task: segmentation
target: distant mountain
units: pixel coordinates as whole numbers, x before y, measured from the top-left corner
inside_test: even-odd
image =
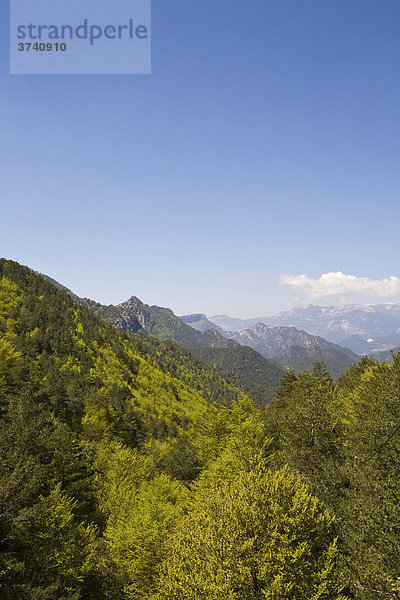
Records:
[[[244,345],[248,345],[267,358],[272,358],[287,350],[293,346],[299,346],[311,350],[321,350],[338,349],[342,351],[351,358],[354,358],[353,353],[349,350],[336,345],[319,336],[315,336],[305,331],[299,330],[294,327],[278,326],[274,327],[270,327],[263,323],[258,323],[247,329],[242,329],[238,331],[225,333],[228,337]]]
[[[224,315],[210,317],[210,320],[226,330],[236,330],[250,327],[258,322],[262,322],[271,327],[280,326],[295,327],[311,334],[323,337],[331,342],[341,343],[343,339],[355,335],[374,340],[393,335],[400,327],[400,304],[383,304],[379,305],[316,306],[312,305],[300,306],[273,316],[250,319],[233,319]]]
[[[386,350],[381,352],[377,352],[373,354],[372,353],[372,358],[381,362],[393,362],[393,358],[392,353],[397,354],[400,350],[400,346],[398,346],[390,350]]]
[[[215,328],[208,328],[203,332],[196,329],[175,315],[171,309],[147,305],[135,297],[116,306],[98,306],[94,307],[96,313],[112,324],[117,328],[135,333],[143,330],[161,340],[172,340],[190,351],[204,362],[210,364],[225,376],[226,380],[240,386],[246,393],[251,394],[257,405],[263,406],[272,399],[280,379],[283,374],[283,369],[278,365],[262,356],[252,349],[244,347],[232,339],[228,339]],[[196,315],[199,319],[194,318],[192,322],[199,323],[203,315]]]
[[[225,331],[233,331],[250,327],[254,325],[259,322],[266,322],[272,317],[259,317],[247,319],[233,318],[226,315],[217,315],[209,317],[209,320],[219,327]]]
[[[340,345],[350,349],[354,352],[360,355],[374,355],[378,353],[390,350],[400,345],[400,333],[396,332],[395,334],[380,338],[375,339],[360,335],[354,335],[341,341]]]
[[[106,306],[86,298],[79,298],[69,290],[51,278],[42,276],[60,290],[67,292],[78,302],[91,310],[118,329],[132,333],[140,333],[153,336],[161,340],[171,340],[188,350],[202,361],[211,365],[218,371],[224,373],[226,380],[239,386],[245,392],[251,395],[257,405],[263,406],[272,399],[284,371],[279,365],[263,357],[251,348],[244,347],[232,339],[228,339],[221,334],[219,328],[209,328],[203,332],[196,329],[174,314],[171,309],[157,306],[149,306],[134,296],[119,305],[110,305]],[[192,315],[194,322],[199,322],[204,315]]]
[[[367,335],[354,334],[348,337],[347,337],[340,341],[340,345],[351,350],[360,356],[370,354],[375,351],[380,351],[386,349],[386,347],[383,347],[375,342],[372,338],[367,338]]]
[[[225,333],[229,338],[233,339],[241,344],[249,346],[266,358],[272,359],[285,368],[292,368],[298,371],[310,369],[317,360],[324,362],[334,377],[336,377],[351,364],[358,362],[359,357],[350,350],[336,345],[318,336],[314,336],[304,331],[299,330],[293,327],[275,327],[271,328],[262,323],[257,323],[252,327],[234,332]]]
[[[189,325],[193,328],[204,333],[206,331],[210,329],[215,329],[221,332],[224,331],[220,327],[211,321],[204,314],[198,313],[196,314],[186,315],[178,317],[184,322]]]

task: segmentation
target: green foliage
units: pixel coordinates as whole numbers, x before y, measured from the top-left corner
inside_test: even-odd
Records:
[[[331,378],[321,363],[316,363],[313,369],[302,373],[297,377],[291,371],[284,377],[273,405],[268,411],[269,429],[270,433],[275,439],[275,462],[278,466],[288,463],[309,480],[318,496],[332,506],[332,499],[342,482],[343,449],[345,442],[341,405],[337,400],[334,386]]]
[[[393,363],[372,364],[370,360],[364,362],[357,378],[352,377],[352,391],[347,394],[347,401],[351,409],[351,421],[347,451],[347,475],[350,483],[343,501],[339,508],[343,515],[346,570],[355,581],[354,588],[363,599],[370,600],[379,596],[392,598],[392,584],[399,576],[400,568],[398,551],[400,524],[400,517],[398,509],[398,499],[400,464],[400,355],[396,355]]]
[[[73,293],[68,292],[74,300],[87,307],[119,329],[133,333],[139,333],[145,337],[150,334],[160,340],[166,341],[170,340],[179,344],[220,372],[225,380],[239,387],[255,401],[256,405],[263,407],[272,400],[282,374],[282,369],[274,362],[265,358],[248,346],[243,346],[231,340],[227,339],[218,331],[213,328],[200,331],[197,326],[189,325],[176,316],[170,309],[145,305],[138,299],[134,297],[118,306],[104,306],[90,300],[77,298]],[[46,277],[46,279],[56,284],[59,290],[68,291],[63,286]],[[169,346],[169,351],[176,352],[177,347],[173,344]]]
[[[40,575],[44,564],[46,567],[46,579],[51,583],[57,583],[65,590],[76,590],[90,568],[90,559],[95,540],[95,532],[93,526],[85,526],[81,523],[75,521],[73,513],[76,503],[63,492],[59,482],[47,497],[40,497],[38,503],[24,513],[21,526],[25,538],[30,539],[35,552],[29,556],[28,567],[31,573],[31,580],[38,579],[40,582]]]
[[[12,333],[18,321],[18,314],[17,310],[20,305],[22,299],[17,285],[12,281],[3,276],[0,280],[0,331],[7,337],[12,337]]]
[[[241,473],[229,482],[223,480],[216,484],[196,503],[171,540],[168,556],[162,567],[157,599],[223,600],[227,599],[288,598],[295,600],[339,599],[341,590],[335,567],[337,548],[332,532],[332,518],[317,500],[310,495],[305,485],[300,482],[286,469],[276,472],[266,471],[260,465],[247,473]]]
[[[274,438],[272,462],[278,465],[288,463],[307,480],[312,489],[336,514],[336,529],[341,545],[339,560],[342,579],[346,584],[348,591],[361,600],[371,600],[381,597],[390,600],[397,598],[396,585],[400,570],[397,548],[399,541],[398,491],[400,482],[400,355],[396,355],[392,364],[375,362],[369,358],[362,359],[359,365],[352,365],[334,386],[319,364],[313,370],[296,376],[291,372],[283,379],[273,406],[267,412],[267,430]]]
[[[249,352],[230,347],[227,355],[214,348],[199,353],[212,363],[216,359],[220,373],[172,341],[118,331],[92,312],[100,306],[88,301],[78,304],[67,292],[11,261],[0,260],[0,598],[7,600],[124,600],[249,598],[338,600],[343,585],[348,597],[364,600],[399,598],[399,538],[398,492],[400,481],[400,354],[389,364],[366,359],[348,369],[335,384],[321,363],[298,375],[291,370],[283,375],[273,403],[264,410],[256,409],[246,392],[264,406],[270,373],[263,373],[264,365]]]
[[[29,598],[57,599],[143,597],[154,585],[158,564],[164,555],[164,542],[181,515],[189,493],[187,486],[219,450],[235,418],[235,405],[246,402],[244,394],[176,344],[119,332],[82,306],[75,304],[71,297],[28,270],[10,261],[0,260],[0,596],[9,600]],[[224,420],[224,426],[221,431],[216,425]]]
[[[126,597],[139,600],[152,592],[156,584],[159,563],[165,557],[167,550],[165,543],[169,535],[182,515],[184,506],[188,495],[188,490],[181,483],[171,480],[167,475],[159,475],[147,482],[142,482],[135,494],[126,495],[126,504],[119,503],[119,510],[113,510],[103,534],[109,545],[111,555],[124,575],[125,584],[124,588]]]
[[[267,436],[266,425],[260,415],[238,411],[238,418],[236,422],[226,434],[218,452],[214,454],[214,460],[210,461],[207,467],[203,469],[194,487],[197,495],[204,492],[207,496],[209,492],[209,487],[220,480],[230,481],[236,477],[238,473],[248,472],[261,462],[266,465],[271,463],[272,449],[272,439]]]
[[[224,374],[227,380],[238,386],[254,399],[255,404],[261,408],[266,406],[272,399],[275,393],[283,373],[282,369],[276,365],[273,361],[267,359],[251,348],[246,346],[235,345],[227,348],[209,347],[200,348],[193,350],[194,354],[204,361],[212,365]]]

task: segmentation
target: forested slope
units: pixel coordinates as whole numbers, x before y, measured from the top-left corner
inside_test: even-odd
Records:
[[[188,485],[215,454],[234,423],[253,411],[250,402],[242,392],[226,383],[217,373],[174,344],[121,333],[38,276],[12,262],[1,260],[0,265],[0,387],[2,412],[1,431],[1,472],[2,597],[22,598],[31,596],[70,597],[67,588],[79,586],[81,577],[98,595],[102,568],[95,561],[104,560],[95,532],[103,531],[102,544],[107,554],[110,550],[105,541],[109,506],[118,501],[119,477],[132,477],[128,485],[154,485],[154,492],[143,490],[161,511],[172,512],[167,521],[172,522],[181,497],[186,497]],[[86,564],[94,547],[100,554],[89,568]],[[135,534],[146,537],[150,533],[144,523]],[[47,553],[49,573],[41,574]],[[111,587],[122,585],[121,581],[110,583]],[[72,515],[79,517],[75,528]],[[82,570],[90,570],[87,580]]]
[[[236,344],[232,347],[227,348],[211,347],[202,347],[191,352],[202,360],[212,365],[225,376],[227,380],[237,385],[247,393],[254,401],[258,407],[263,408],[273,399],[279,384],[279,382],[285,371],[279,366],[272,361],[265,358],[248,346],[240,346]]]
[[[56,286],[59,290],[67,292],[74,301],[88,308],[118,329],[132,333],[140,333],[146,337],[150,335],[162,341],[170,340],[182,346],[222,373],[223,378],[234,385],[238,386],[252,396],[258,406],[263,407],[272,399],[284,370],[279,364],[263,357],[255,351],[232,340],[226,339],[217,329],[208,329],[204,331],[196,330],[174,314],[171,309],[147,305],[134,296],[127,301],[117,305],[103,305],[95,301],[85,298],[80,298],[61,284],[46,275],[40,275],[47,281]]]
[[[120,332],[28,269],[10,261],[0,260],[0,598],[7,600],[216,600],[260,600],[264,599],[321,600],[396,598],[400,589],[398,496],[400,465],[400,355],[390,365],[366,359],[346,372],[335,385],[321,364],[297,376],[290,371],[282,380],[273,403],[266,411],[258,411],[247,396],[212,369],[175,344]]]

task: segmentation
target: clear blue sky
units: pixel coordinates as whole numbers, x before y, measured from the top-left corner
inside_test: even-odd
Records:
[[[149,76],[17,76],[8,74],[8,9],[0,7],[1,58],[0,67],[0,188],[1,222],[0,253],[54,277],[78,293],[108,303],[117,303],[135,294],[148,303],[172,307],[177,313],[202,312],[249,316],[273,313],[306,299],[290,288],[278,286],[281,274],[304,275],[315,278],[332,270],[377,279],[399,275],[400,171],[400,1],[392,0],[153,0],[153,74]]]

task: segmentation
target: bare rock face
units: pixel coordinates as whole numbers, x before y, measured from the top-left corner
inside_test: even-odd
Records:
[[[148,323],[148,314],[146,310],[146,307],[143,302],[133,295],[130,299],[118,305],[119,310],[119,314],[116,318],[119,324],[116,322],[112,324],[120,329],[127,330],[135,333],[141,327],[146,330]],[[141,326],[135,329],[137,323]]]

